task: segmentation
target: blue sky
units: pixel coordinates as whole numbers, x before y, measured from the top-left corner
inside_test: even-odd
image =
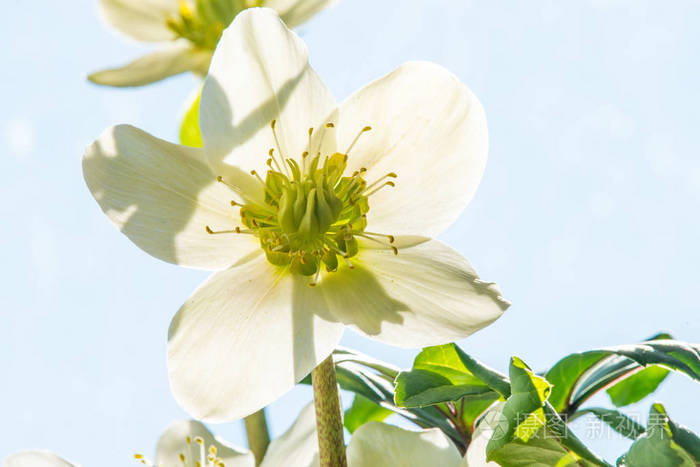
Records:
[[[601,346],[634,342],[664,329],[682,340],[698,341],[700,326],[695,298],[699,273],[700,144],[697,139],[698,77],[697,45],[700,41],[700,3],[688,1],[665,2],[623,0],[514,2],[340,0],[336,6],[313,19],[299,30],[310,47],[312,63],[339,99],[409,59],[433,60],[455,72],[481,99],[489,121],[491,147],[488,166],[478,193],[461,219],[440,238],[464,254],[484,279],[498,282],[513,306],[496,324],[459,343],[468,353],[505,372],[510,355],[518,355],[535,369],[544,369],[566,353]],[[197,82],[187,75],[136,90],[115,90],[89,85],[85,73],[137,57],[148,48],[119,36],[99,21],[96,0],[22,2],[9,0],[3,5],[6,21],[0,30],[3,108],[0,117],[0,193],[2,285],[0,296],[0,366],[4,376],[0,391],[0,457],[24,447],[50,448],[83,465],[126,466],[133,451],[151,452],[162,429],[172,420],[185,416],[169,393],[165,361],[166,330],[172,315],[207,274],[162,263],[139,250],[112,227],[90,195],[82,179],[80,161],[84,147],[110,125],[128,122],[166,139],[175,140],[183,104]],[[628,413],[644,415],[653,399],[664,401],[671,417],[699,432],[698,386],[684,376],[672,375],[655,396],[629,408]],[[308,388],[297,388],[270,407],[272,433],[281,434],[311,395]],[[342,343],[408,368],[416,352],[388,347],[347,332]],[[627,444],[611,435],[612,441],[598,435],[590,444],[612,461]],[[213,426],[215,431],[236,444],[244,444],[240,423]],[[588,426],[580,422],[579,433],[585,437]]]

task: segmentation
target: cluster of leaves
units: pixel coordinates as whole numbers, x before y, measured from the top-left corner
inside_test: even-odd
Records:
[[[532,465],[610,465],[591,451],[569,428],[567,424],[582,416],[594,416],[622,435],[634,440],[629,450],[617,460],[617,464],[632,467],[672,465],[676,466],[700,466],[700,438],[689,430],[671,420],[661,404],[652,405],[647,425],[643,426],[614,408],[582,407],[593,395],[604,389],[615,407],[619,408],[639,401],[654,392],[671,371],[683,373],[700,383],[700,346],[674,340],[669,335],[660,334],[638,344],[597,349],[568,355],[544,373],[536,374],[518,357],[511,358],[508,377],[482,364],[453,344],[425,348],[416,358],[412,369],[405,371],[346,349],[337,350],[335,356],[338,382],[342,388],[355,393],[353,404],[345,413],[344,424],[350,432],[369,420],[381,420],[396,412],[421,427],[437,427],[450,437],[462,452],[466,451],[474,436],[484,431],[489,412],[495,415],[488,423],[489,440],[486,446],[486,457],[504,467]]]

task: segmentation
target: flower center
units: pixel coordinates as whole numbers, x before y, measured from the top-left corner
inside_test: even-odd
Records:
[[[194,7],[191,0],[180,0],[180,7],[177,15],[167,18],[166,23],[169,29],[173,31],[178,37],[186,39],[196,46],[203,49],[214,50],[224,30],[232,21],[239,12],[247,8],[260,6],[263,0],[240,0],[236,1],[226,0],[194,0]]]
[[[265,194],[263,202],[241,204],[231,200],[231,206],[240,206],[240,217],[245,228],[237,227],[231,230],[215,231],[206,225],[206,231],[210,234],[233,233],[254,235],[258,238],[269,262],[275,265],[288,267],[294,273],[313,277],[309,285],[313,286],[318,282],[323,265],[328,272],[336,271],[340,260],[345,261],[349,267],[353,267],[350,259],[358,253],[358,237],[384,244],[397,254],[393,236],[366,231],[366,217],[369,210],[369,198],[384,187],[393,187],[396,174],[391,172],[370,183],[365,180],[367,170],[363,167],[351,174],[345,174],[349,152],[362,135],[372,129],[368,126],[362,128],[344,154],[337,152],[323,157],[319,151],[314,156],[304,151],[299,162],[291,158],[285,158],[280,150],[274,120],[270,124],[277,149],[269,149],[267,162],[268,168],[264,181],[256,171],[250,172],[262,185]],[[332,131],[334,123],[327,123],[322,131]],[[313,129],[308,131],[310,149]],[[225,183],[222,177],[216,177],[219,182]]]
[[[198,436],[194,438],[187,436],[184,441],[183,452],[177,453],[183,467],[226,467],[222,459],[217,456],[217,450],[216,446],[212,444],[207,447],[203,438]],[[155,467],[156,465],[142,454],[138,453],[133,455],[136,460],[145,465]],[[156,467],[166,467],[159,463]]]

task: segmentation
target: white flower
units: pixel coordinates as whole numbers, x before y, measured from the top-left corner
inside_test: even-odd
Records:
[[[400,466],[409,465],[419,467],[460,467],[464,461],[451,441],[437,428],[413,431],[378,422],[369,422],[358,428],[354,433],[347,448],[348,467]],[[140,453],[134,456],[136,461],[144,465],[163,467],[255,467],[255,460],[251,453],[242,451],[213,436],[205,426],[198,422],[190,420],[181,420],[171,424],[158,441],[155,463]],[[260,467],[319,467],[318,445],[313,404],[309,404],[301,412],[294,424],[283,434],[270,443]],[[24,451],[12,455],[5,460],[4,467],[78,467],[48,451]]]
[[[155,462],[151,461],[148,457],[142,454],[135,454],[134,458],[136,462],[147,466],[174,467],[255,467],[255,460],[253,454],[230,445],[224,441],[217,438],[200,422],[192,420],[181,420],[171,423],[161,436],[157,444]],[[35,450],[26,450],[10,455],[4,462],[4,467],[79,467],[49,451]]]
[[[388,344],[415,348],[462,339],[496,320],[508,306],[495,284],[483,282],[461,254],[430,238],[445,230],[460,214],[475,192],[487,160],[487,129],[483,109],[474,95],[449,72],[432,63],[408,63],[359,90],[339,105],[309,64],[305,44],[269,9],[250,9],[241,13],[224,33],[203,88],[200,110],[203,150],[171,144],[130,126],[111,127],[87,150],[83,162],[84,177],[93,195],[112,222],[142,249],[160,259],[180,265],[216,271],[177,312],[169,329],[168,362],[171,387],[178,402],[199,420],[219,421],[239,419],[265,406],[294,386],[336,347],[346,326]]]
[[[5,459],[3,465],[5,467],[78,467],[78,465],[70,462],[62,458],[51,452],[42,450],[26,450],[12,454]]]
[[[202,76],[206,74],[211,58],[222,32],[239,12],[247,8],[263,6],[275,9],[289,27],[296,27],[329,5],[334,0],[100,0],[102,16],[111,25],[128,36],[139,41],[163,43],[161,48],[124,66],[89,74],[88,79],[97,84],[112,86],[138,86],[148,84],[187,71],[191,71]]]
[[[151,462],[144,454],[135,454],[135,459],[146,465],[162,467],[255,467],[255,460],[253,454],[230,445],[224,441],[215,437],[202,423],[192,420],[179,420],[171,424],[160,437],[157,445],[155,462]]]

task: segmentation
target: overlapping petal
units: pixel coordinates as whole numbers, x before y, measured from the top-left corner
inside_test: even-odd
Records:
[[[486,450],[487,445],[502,418],[501,414],[504,402],[499,402],[486,412],[473,434],[471,443],[469,443],[462,467],[498,467],[498,463],[491,461],[487,461]],[[504,436],[503,429],[496,432],[498,436]]]
[[[484,110],[475,95],[451,73],[438,65],[426,62],[410,62],[359,90],[339,106],[338,140],[339,150],[343,153],[361,128],[369,125],[373,130],[362,136],[349,153],[348,170],[368,169],[366,178],[369,182],[392,171],[398,175],[395,188],[381,190],[370,198],[369,229],[399,235],[421,235],[434,238],[456,220],[473,196],[482,176],[487,159],[488,135]]]
[[[354,270],[343,267],[336,273],[326,275],[319,287],[323,291],[332,314],[340,321],[370,337],[398,347],[420,347],[442,344],[464,338],[496,320],[509,306],[496,285],[481,281],[469,262],[457,252],[438,241],[430,240],[401,250],[397,256],[391,250],[363,248],[357,257],[352,259]],[[398,237],[397,244],[415,243],[415,238],[408,242]]]
[[[212,275],[179,310],[169,327],[168,362],[171,388],[180,405],[196,418],[209,421],[226,421],[244,417],[275,400],[291,388],[332,352],[342,336],[343,325],[320,317],[328,315],[324,295],[307,285],[307,279],[270,264],[260,250],[256,255],[227,270]]]
[[[205,453],[209,453],[208,449],[213,445],[216,449],[216,457],[220,458],[227,467],[255,467],[255,459],[253,453],[241,451],[226,443],[214,437],[212,433],[200,422],[192,420],[181,420],[171,423],[161,436],[157,444],[156,465],[161,466],[173,466],[182,465],[181,454],[185,457],[189,465],[194,465],[193,461],[200,460],[200,445],[193,440],[198,437],[204,441]],[[190,444],[186,443],[189,438]]]
[[[435,428],[419,431],[411,431],[395,426],[379,422],[369,422],[359,427],[354,433],[347,449],[347,458],[349,467],[390,466],[427,466],[458,467],[461,461],[461,457],[456,447],[439,429]]]
[[[229,229],[241,224],[229,201],[237,196],[233,191],[217,181],[206,162],[201,150],[168,143],[133,127],[123,125],[107,129],[96,142],[89,146],[83,159],[83,173],[88,187],[102,209],[118,229],[149,254],[168,262],[190,267],[213,270],[224,269],[252,251],[259,251],[259,245],[252,237],[237,235],[209,235],[204,228],[208,225],[215,229]]]
[[[4,461],[4,467],[79,467],[49,451],[39,450],[27,450],[15,453],[7,457]]]
[[[308,144],[308,127],[318,125],[333,109],[336,104],[332,95],[309,64],[306,45],[296,34],[288,29],[273,10],[252,8],[241,12],[222,36],[212,62],[202,93],[200,108],[200,124],[204,146],[212,166],[226,176],[231,166],[263,172],[270,148],[278,151],[270,127],[271,120],[276,120],[276,131],[284,157],[299,158]]]
[[[312,403],[304,407],[293,425],[283,434],[270,443],[260,467],[277,467],[282,465],[297,467],[313,467],[319,465],[318,452],[318,441],[315,422],[314,404]]]
[[[88,79],[96,84],[119,87],[139,86],[148,84],[188,71],[192,71],[202,75],[206,74],[212,54],[208,51],[194,48],[186,41],[179,41],[173,44],[146,55],[121,67],[99,71],[89,75]]]
[[[174,39],[175,35],[167,26],[166,22],[168,18],[176,16],[179,10],[179,0],[101,0],[100,4],[103,17],[110,24],[122,32],[137,40],[146,41],[164,41]]]
[[[334,0],[264,0],[261,5],[276,10],[288,27],[293,28],[305,22],[313,16],[334,2]]]

